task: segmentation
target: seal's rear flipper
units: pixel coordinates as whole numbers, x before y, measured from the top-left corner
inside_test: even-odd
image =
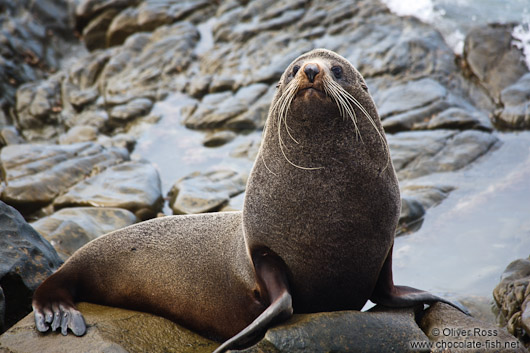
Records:
[[[86,325],[83,316],[76,308],[73,302],[73,297],[70,290],[60,284],[65,282],[61,280],[62,274],[58,271],[43,282],[37,289],[33,297],[32,306],[33,306],[35,323],[36,327],[39,332],[47,332],[51,326],[52,331],[56,331],[60,326],[62,335],[67,335],[68,327],[77,336],[81,336],[85,334],[86,330]]]
[[[261,287],[264,287],[262,291],[268,297],[270,304],[252,323],[236,335],[225,342],[214,351],[214,353],[220,353],[230,349],[236,349],[245,347],[262,334],[270,327],[271,323],[285,320],[292,316],[293,311],[291,295],[289,291],[287,277],[286,266],[278,256],[266,250],[254,251],[253,259],[256,272]]]
[[[459,303],[455,303],[443,298],[437,296],[425,291],[410,287],[404,286],[395,286],[393,282],[392,267],[392,247],[379,274],[378,281],[370,299],[374,303],[390,307],[406,307],[421,303],[426,304],[432,304],[439,301],[450,305],[461,311],[465,314],[471,316],[468,310],[464,306]]]

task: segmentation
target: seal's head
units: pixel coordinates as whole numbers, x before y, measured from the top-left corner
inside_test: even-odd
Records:
[[[351,130],[357,140],[362,142],[364,135],[375,136],[389,159],[388,148],[374,103],[369,93],[368,88],[362,76],[348,60],[336,53],[325,49],[315,49],[296,58],[284,72],[278,85],[278,90],[273,100],[271,107],[267,129],[273,127],[283,156],[294,166],[304,169],[320,169],[318,168],[305,168],[290,161],[284,151],[286,144],[283,136],[289,136],[290,140],[298,144],[295,131],[294,124],[306,123],[311,125],[312,133],[327,127]]]

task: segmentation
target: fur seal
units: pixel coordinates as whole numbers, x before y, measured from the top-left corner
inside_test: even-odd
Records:
[[[81,335],[86,331],[84,320],[75,307],[76,301],[87,301],[151,312],[168,318],[206,336],[226,341],[215,352],[244,347],[252,342],[272,324],[290,317],[294,311],[302,313],[338,310],[360,310],[368,300],[391,307],[401,307],[441,301],[465,311],[460,306],[427,292],[408,287],[394,285],[392,275],[392,252],[394,235],[400,212],[400,197],[398,184],[385,137],[375,106],[362,76],[344,57],[324,49],[316,49],[295,59],[283,73],[270,109],[261,146],[248,182],[243,212],[164,217],[133,225],[96,239],[79,250],[36,290],[33,301],[36,326],[40,332],[60,329],[65,335],[69,327],[74,334]]]

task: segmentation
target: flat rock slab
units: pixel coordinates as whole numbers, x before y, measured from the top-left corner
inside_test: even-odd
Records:
[[[25,221],[21,214],[12,207],[0,201],[0,312],[4,311],[4,316],[0,316],[0,332],[3,332],[4,328],[12,325],[25,315],[31,311],[31,297],[34,290],[50,275],[59,267],[62,262],[53,247]]]
[[[453,130],[433,130],[425,131],[403,132],[387,136],[395,169],[400,180],[414,178],[439,172],[449,172],[458,170],[470,164],[486,153],[498,142],[498,138],[493,134],[476,130],[467,130],[462,132]]]
[[[71,255],[78,249],[90,241],[100,236],[115,230],[128,226],[137,222],[137,217],[131,212],[127,210],[118,208],[96,207],[76,207],[62,209],[49,216],[40,219],[31,224],[38,232],[52,244],[62,258],[65,259]]]
[[[213,93],[204,97],[198,109],[190,116],[186,118],[184,122],[186,127],[196,129],[217,128],[221,126],[229,120],[237,116],[246,112],[252,104],[258,100],[267,90],[268,86],[261,83],[257,83],[240,89],[233,95],[229,92]]]
[[[27,144],[7,146],[0,151],[0,161],[5,177],[1,198],[4,202],[16,206],[18,210],[36,209],[52,202],[57,196],[67,191],[70,187],[97,172],[123,161],[127,156],[123,154],[123,150],[105,148],[95,143],[88,142],[68,145]]]
[[[246,186],[246,177],[234,171],[228,170],[217,170],[205,173],[195,172],[177,181],[170,191],[170,206],[175,214],[191,214],[209,212],[218,210],[227,204],[231,197],[235,196],[243,192]]]
[[[152,164],[145,162],[130,161],[108,168],[101,173],[80,182],[74,186],[65,194],[57,198],[54,203],[54,208],[59,208],[75,206],[113,207],[126,209],[136,214],[139,219],[145,219],[154,216],[160,209],[162,204],[161,183],[158,173]]]
[[[130,352],[138,352],[211,353],[219,344],[202,337],[163,318],[149,314],[86,303],[80,303],[79,308],[85,318],[88,330],[84,336],[77,337],[70,333],[66,337],[56,332],[42,334],[36,331],[34,323],[33,313],[31,313],[0,337],[0,351],[8,353],[68,353],[107,352],[125,353]]]
[[[441,303],[437,303],[428,308],[419,325],[433,343],[432,350],[433,353],[483,353],[489,352],[504,353],[524,353],[528,352],[524,347],[522,343],[503,329],[493,324],[478,320],[470,316],[466,315],[446,304]]]
[[[285,323],[268,330],[262,341],[251,348],[241,351],[247,353],[294,353],[311,352],[315,353],[334,352],[357,352],[361,353],[372,352],[417,352],[421,350],[411,348],[411,342],[420,342],[429,343],[428,339],[415,322],[413,308],[405,309],[385,309],[367,312],[351,311],[296,315]]]

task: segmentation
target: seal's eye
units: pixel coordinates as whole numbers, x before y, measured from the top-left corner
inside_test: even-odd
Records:
[[[342,68],[339,66],[333,66],[331,69],[331,70],[336,78],[339,79],[342,77]]]
[[[298,71],[299,71],[300,67],[301,66],[295,65],[293,68],[293,74],[291,75],[295,76]]]

